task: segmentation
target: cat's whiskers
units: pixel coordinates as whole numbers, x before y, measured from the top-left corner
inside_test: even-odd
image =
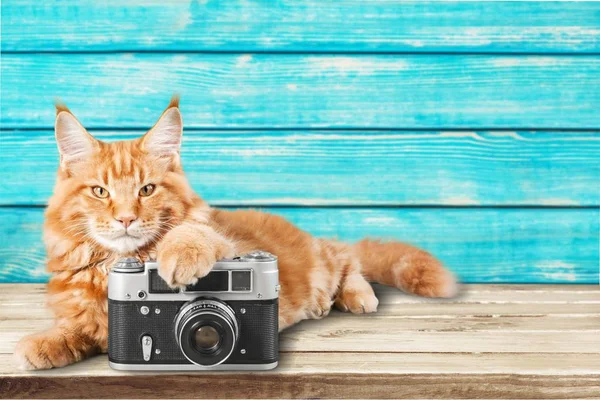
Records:
[[[80,234],[85,232],[89,230],[88,226],[87,221],[83,221],[85,222],[79,222],[72,225],[71,225],[65,229],[64,230],[65,233],[72,234]]]

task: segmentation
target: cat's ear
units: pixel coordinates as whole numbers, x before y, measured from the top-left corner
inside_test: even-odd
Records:
[[[56,103],[55,135],[60,155],[61,165],[67,166],[78,161],[84,160],[93,154],[98,147],[98,141],[91,136],[64,104]]]
[[[182,116],[179,110],[179,97],[174,95],[169,105],[163,113],[155,125],[146,133],[142,139],[142,143],[143,149],[149,153],[162,157],[177,155],[179,154],[183,130],[183,125]]]

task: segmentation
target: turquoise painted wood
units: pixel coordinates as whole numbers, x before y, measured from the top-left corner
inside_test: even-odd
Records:
[[[48,0],[3,0],[2,5],[2,51],[112,51],[117,50],[138,51],[231,51],[390,52],[600,52],[600,4],[591,2],[441,2],[433,1],[411,2],[363,0],[321,1],[183,1],[129,0],[125,2],[85,0],[72,1]]]
[[[366,236],[401,239],[422,246],[439,257],[466,282],[497,282],[598,283],[598,268],[599,246],[598,236],[600,214],[598,209],[378,209],[268,208],[264,210],[285,216],[302,228],[316,235],[354,241]],[[40,240],[43,208],[2,208],[0,214],[3,223],[0,227],[0,255],[4,266],[0,271],[0,282],[22,281],[33,282],[45,282],[43,245]]]
[[[428,129],[523,128],[600,129],[600,56],[559,56],[354,55],[216,54],[52,54],[38,55],[10,54],[2,58],[1,119],[3,128],[52,128],[54,113],[52,105],[54,95],[63,97],[87,127],[147,127],[152,124],[174,90],[183,94],[182,108],[187,128],[411,128]]]
[[[184,168],[195,190],[214,205],[303,205],[386,206],[421,205],[490,206],[495,205],[600,206],[600,134],[596,132],[480,132],[334,131],[206,131],[186,130],[182,152]],[[1,138],[3,155],[0,159],[0,170],[8,172],[0,182],[0,205],[44,205],[51,194],[58,160],[53,131],[4,131]],[[93,132],[99,139],[110,141],[134,138],[144,132],[103,132]]]
[[[134,0],[125,2],[4,0],[1,4],[1,36],[0,169],[0,282],[46,281],[41,230],[43,207],[52,189],[58,157],[52,135],[54,97],[62,97],[92,132],[105,140],[125,139],[140,133],[154,122],[175,90],[181,92],[186,132],[182,156],[193,187],[213,204],[243,207],[258,205],[285,216],[315,235],[354,241],[365,235],[405,240],[423,246],[443,259],[466,282],[529,282],[598,283],[600,248],[600,2],[400,2],[384,0],[297,1],[230,1],[226,2]]]

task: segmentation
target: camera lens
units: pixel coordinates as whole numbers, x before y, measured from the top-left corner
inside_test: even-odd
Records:
[[[183,354],[191,363],[202,366],[213,366],[225,362],[233,352],[238,336],[238,326],[234,311],[225,303],[213,298],[200,298],[185,304],[180,310],[176,318],[175,326],[176,338],[179,347]]]
[[[219,344],[221,340],[219,332],[212,326],[202,326],[195,331],[194,340],[195,344],[200,350],[208,352],[214,350]]]

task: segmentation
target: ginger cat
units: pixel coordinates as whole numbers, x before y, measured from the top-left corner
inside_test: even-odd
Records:
[[[43,369],[65,366],[107,349],[107,279],[110,268],[120,257],[132,255],[144,260],[156,256],[160,265],[159,275],[172,287],[181,287],[193,283],[207,274],[216,260],[259,249],[278,255],[280,272],[279,325],[281,330],[304,319],[322,318],[328,314],[333,303],[341,310],[356,313],[376,312],[378,303],[369,281],[397,287],[406,292],[429,297],[449,297],[456,293],[455,277],[426,251],[398,242],[387,243],[365,240],[352,244],[312,237],[281,217],[251,210],[227,211],[211,208],[190,188],[183,171],[179,154],[183,125],[176,96],[156,124],[143,136],[135,140],[107,143],[94,139],[65,106],[58,105],[55,130],[60,156],[60,165],[54,191],[45,214],[44,238],[48,256],[47,270],[53,274],[48,285],[48,304],[56,316],[53,328],[23,338],[16,346],[15,358],[22,369]]]

